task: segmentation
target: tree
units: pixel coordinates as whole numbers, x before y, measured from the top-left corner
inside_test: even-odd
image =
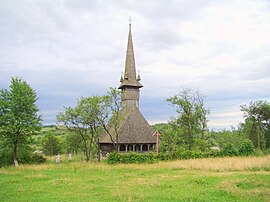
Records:
[[[118,152],[117,147],[118,149],[118,143],[119,129],[122,121],[124,120],[125,110],[121,103],[121,92],[115,88],[110,88],[110,89],[107,93],[107,95],[103,97],[103,101],[101,107],[101,113],[100,113],[98,118],[98,122],[105,131],[109,136],[113,144],[115,151]]]
[[[254,144],[257,148],[261,149],[263,147],[269,148],[270,146],[270,139],[269,135],[270,135],[269,131],[270,127],[270,103],[266,101],[260,100],[254,102],[250,102],[249,105],[241,105],[240,107],[242,112],[244,113],[243,116],[245,118],[245,122],[242,126],[248,133],[250,139]]]
[[[213,146],[218,146],[219,148],[224,149],[227,145],[231,145],[233,148],[238,149],[239,149],[242,143],[243,142],[249,139],[244,135],[244,134],[241,127],[236,128],[232,127],[229,129],[224,129],[217,131],[211,131],[211,134],[210,132],[211,137],[214,142]]]
[[[175,152],[183,149],[184,142],[179,133],[181,132],[179,130],[175,128],[175,125],[169,124],[157,124],[153,126],[154,131],[158,130],[162,135],[160,137],[160,141],[159,150],[162,152]]]
[[[17,162],[17,153],[19,145],[28,145],[30,141],[32,136],[38,134],[41,128],[41,116],[37,114],[39,110],[35,103],[38,99],[35,91],[23,80],[14,76],[11,80],[10,90],[2,89],[0,91],[0,136],[5,143],[9,145],[13,148],[13,161],[15,166]]]
[[[198,119],[199,128],[201,132],[201,139],[203,140],[205,138],[204,135],[207,129],[207,125],[208,121],[207,117],[210,113],[210,110],[205,108],[204,105],[204,100],[205,96],[201,95],[199,92],[195,92],[194,97],[195,95],[195,107],[196,115]]]
[[[171,124],[175,126],[185,140],[184,141],[188,148],[188,149],[192,149],[193,139],[195,135],[201,134],[201,138],[204,139],[204,132],[207,127],[207,115],[211,112],[205,108],[203,96],[197,92],[194,92],[189,89],[185,89],[178,94],[166,100],[178,109],[175,111],[178,113],[178,117],[171,119]]]
[[[67,133],[66,131],[65,141],[65,145],[68,152],[75,152],[76,156],[78,153],[78,152],[82,147],[82,139],[80,135],[76,133],[69,131]]]
[[[102,96],[93,96],[79,99],[76,107],[72,108],[73,107],[66,107],[64,111],[57,115],[57,119],[59,124],[63,124],[65,126],[72,132],[79,134],[82,140],[84,152],[86,157],[86,161],[90,160],[93,153],[93,146],[97,148],[97,142],[99,131],[98,121],[98,117],[102,112],[100,107],[104,99]]]
[[[61,153],[61,142],[59,138],[52,133],[48,133],[44,135],[41,140],[41,145],[43,150],[46,155],[51,155],[49,156],[55,155]]]

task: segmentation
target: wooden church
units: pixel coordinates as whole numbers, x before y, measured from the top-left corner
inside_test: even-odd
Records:
[[[153,135],[154,133],[151,127],[141,113],[139,109],[140,88],[144,87],[140,82],[141,79],[139,74],[136,73],[136,69],[135,62],[133,46],[131,28],[131,24],[129,24],[128,44],[127,45],[126,57],[124,74],[125,75],[121,76],[119,89],[121,89],[122,100],[121,101],[123,106],[125,106],[123,119],[120,123],[118,131],[118,148],[117,148],[119,152],[127,152],[131,151],[138,152],[146,152],[155,150],[156,142],[156,137]],[[106,132],[100,135],[99,144],[102,156],[105,157],[107,153],[113,151],[114,149],[113,143],[109,135]],[[116,134],[112,135],[114,142]],[[111,130],[112,134],[113,132],[112,128]]]

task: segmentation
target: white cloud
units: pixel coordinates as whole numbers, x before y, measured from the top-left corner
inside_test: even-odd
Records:
[[[206,95],[206,102],[212,110],[211,127],[227,127],[238,124],[242,119],[239,113],[239,105],[257,99],[269,99],[270,73],[269,69],[270,61],[270,2],[265,0],[215,1],[190,1],[178,0],[174,1],[156,0],[143,2],[137,1],[94,1],[80,0],[32,1],[28,0],[16,1],[1,0],[0,15],[0,87],[7,87],[11,76],[22,76],[37,92],[40,98],[39,103],[45,124],[54,122],[54,114],[65,106],[75,104],[78,97],[96,94],[104,94],[109,86],[119,86],[119,75],[123,71],[128,30],[128,17],[132,15],[132,24],[133,38],[137,68],[141,71],[142,83],[146,86],[142,89],[141,104],[141,110],[151,123],[165,121],[175,114],[174,109],[166,103],[165,99],[177,93],[183,88],[191,88],[195,90],[199,90]]]

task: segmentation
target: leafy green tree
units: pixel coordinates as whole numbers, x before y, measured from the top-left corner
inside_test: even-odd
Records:
[[[103,112],[99,109],[104,99],[102,96],[91,96],[93,97],[82,98],[78,100],[77,106],[73,108],[71,107],[66,107],[64,111],[57,115],[57,119],[59,124],[63,124],[69,130],[80,135],[82,141],[83,147],[84,152],[86,157],[86,161],[89,161],[94,150],[93,147],[97,147],[97,141],[99,132],[98,123],[98,116]]]
[[[252,142],[253,141],[248,140],[244,140],[246,141],[243,141],[239,149],[239,154],[243,156],[247,156],[251,155],[255,153],[254,146]]]
[[[197,92],[194,92],[189,89],[185,89],[177,95],[170,97],[167,101],[177,108],[176,112],[178,113],[178,116],[173,118],[170,123],[179,131],[181,135],[184,140],[184,142],[188,147],[188,149],[191,149],[193,145],[193,138],[201,134],[201,138],[204,139],[204,134],[207,128],[207,115],[211,112],[205,108],[204,103],[204,99],[202,95]]]
[[[201,134],[201,138],[202,140],[205,139],[205,134],[207,130],[207,125],[208,121],[207,117],[210,113],[210,110],[205,108],[205,105],[204,100],[205,96],[204,96],[198,92],[195,92],[194,97],[195,95],[195,113],[197,117],[199,126],[199,129]],[[200,142],[204,142],[206,141],[202,141]]]
[[[241,127],[237,128],[231,127],[231,129],[225,129],[218,131],[211,131],[210,136],[211,134],[211,137],[214,141],[215,145],[213,146],[217,146],[221,148],[224,148],[229,144],[233,147],[237,149],[241,146],[242,142],[248,139],[242,131],[242,129]]]
[[[115,88],[110,88],[110,89],[107,93],[107,95],[103,97],[103,101],[101,107],[101,112],[98,117],[98,122],[99,124],[108,135],[110,138],[113,144],[115,151],[118,152],[117,147],[118,149],[118,141],[119,131],[121,123],[124,119],[125,113],[125,109],[122,105],[121,102],[121,92]]]
[[[260,148],[258,149],[265,148],[269,148],[270,146],[270,139],[269,135],[270,135],[269,131],[270,125],[270,103],[266,101],[260,100],[254,102],[250,102],[249,105],[242,105],[240,106],[241,110],[244,114],[243,115],[245,119],[245,123],[241,125],[247,133],[250,139],[254,143],[255,147]]]
[[[82,140],[80,135],[76,133],[72,132],[70,132],[70,131],[66,133],[65,140],[64,139],[66,148],[69,152],[75,152],[76,156],[77,155],[79,150],[81,150],[82,146]]]
[[[37,114],[39,110],[35,103],[38,99],[35,91],[23,80],[14,76],[11,80],[10,90],[2,89],[0,91],[0,136],[2,140],[6,144],[11,146],[13,151],[13,159],[14,165],[16,165],[17,159],[17,153],[19,145],[26,145],[30,144],[31,137],[39,132],[41,128],[41,116]]]
[[[46,155],[50,155],[50,156],[59,154],[60,152],[61,154],[62,145],[61,147],[61,142],[60,138],[56,136],[52,133],[46,133],[41,139],[41,143],[42,149]]]

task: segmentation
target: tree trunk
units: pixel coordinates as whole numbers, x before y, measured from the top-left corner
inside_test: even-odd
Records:
[[[191,149],[191,131],[189,127],[188,132],[188,147],[190,151]]]
[[[101,158],[100,155],[100,148],[99,139],[97,140],[98,144],[97,147],[98,145],[98,161],[99,163]]]
[[[89,151],[87,147],[87,143],[85,141],[84,143],[84,147],[86,159],[86,160],[88,163],[90,158],[89,157]]]
[[[258,143],[256,144],[258,144],[258,148],[261,149],[260,142],[260,127],[258,127],[257,139]]]
[[[116,135],[116,151],[118,154],[118,132]]]
[[[92,147],[93,141],[93,137],[91,137],[89,148],[89,158],[92,159]]]
[[[13,155],[13,162],[14,166],[18,166],[17,155],[17,146],[18,142],[16,141],[14,142]]]

